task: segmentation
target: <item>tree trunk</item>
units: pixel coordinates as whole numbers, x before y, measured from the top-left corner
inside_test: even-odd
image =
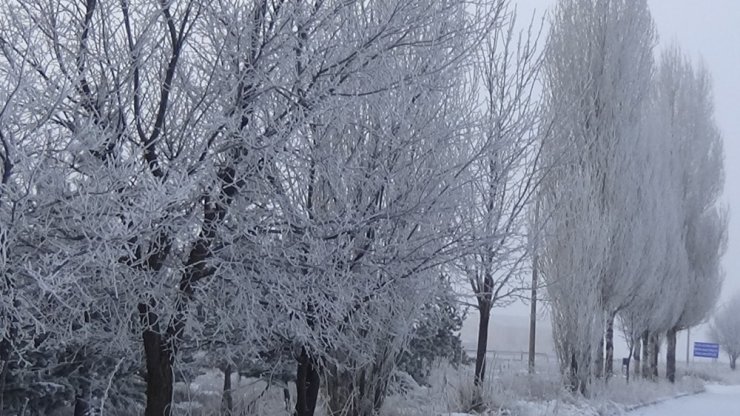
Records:
[[[170,416],[173,388],[173,378],[171,357],[168,349],[162,344],[160,335],[152,331],[144,331],[144,347],[147,372],[146,377],[146,401],[145,416]]]
[[[660,354],[660,342],[657,334],[650,334],[648,341],[648,355],[649,357],[648,374],[651,380],[657,380],[658,376],[658,358]]]
[[[296,399],[295,416],[314,416],[320,385],[320,378],[318,370],[307,353],[305,348],[303,348],[299,359],[296,377]]]
[[[80,370],[81,382],[80,380],[79,391],[75,398],[75,403],[73,412],[74,416],[88,416],[90,413],[90,405],[89,403],[90,393],[89,372],[87,368],[83,366]]]
[[[606,334],[606,338],[605,342],[606,346],[605,369],[605,376],[607,380],[612,376],[614,371],[613,367],[614,361],[614,344],[613,340],[614,336],[614,324],[615,314],[611,313],[607,319]]]
[[[75,399],[75,404],[73,414],[75,416],[88,416],[90,411],[89,407],[89,403],[82,397],[78,395]]]
[[[651,371],[650,373],[650,338],[649,334],[646,330],[642,336],[642,363],[641,374],[644,379],[650,378]]]
[[[632,354],[632,359],[634,362],[634,368],[633,372],[636,377],[641,376],[641,370],[640,366],[641,362],[641,341],[640,337],[636,337],[638,338],[634,342],[634,350]]]
[[[630,380],[630,372],[631,362],[633,354],[634,345],[630,345],[625,369],[626,383],[628,384]]]
[[[571,356],[570,369],[570,390],[574,393],[580,391],[580,381],[578,371],[578,364],[576,354],[572,352]]]
[[[594,367],[593,371],[594,375],[597,379],[601,379],[603,377],[604,365],[604,342],[603,331],[597,348],[597,354],[595,360]]]
[[[677,330],[675,327],[670,329],[667,333],[667,339],[666,362],[666,377],[671,383],[675,383],[676,367],[676,340]]]
[[[144,347],[144,355],[146,366],[146,399],[145,416],[170,416],[174,382],[172,369],[173,357],[171,348],[167,345],[159,331],[158,316],[151,310],[153,302],[148,305],[141,303],[138,308],[143,328],[142,335]]]
[[[9,364],[7,361],[7,356],[3,348],[3,343],[6,341],[3,339],[0,343],[0,366],[3,368],[0,371],[0,409],[5,409],[4,393],[6,389],[6,381]]]
[[[736,361],[738,357],[737,355],[732,355],[730,358],[730,367],[732,371],[736,370]]]
[[[659,376],[658,366],[658,362],[660,347],[660,340],[658,334],[652,334],[651,337],[651,347],[652,349],[650,353],[651,362],[650,363],[650,373],[652,378],[656,380]]]
[[[290,405],[291,403],[290,390],[287,385],[283,387],[283,395],[285,406],[286,412],[290,413]]]
[[[231,416],[233,413],[233,401],[231,379],[232,370],[230,365],[226,364],[222,369],[224,376],[222,399],[222,403],[221,405],[222,411],[222,415],[227,416]]]
[[[483,301],[480,305],[479,311],[480,317],[479,322],[477,346],[474,379],[474,384],[479,387],[483,382],[485,377],[487,344],[488,338],[488,330],[490,318],[490,305]]]

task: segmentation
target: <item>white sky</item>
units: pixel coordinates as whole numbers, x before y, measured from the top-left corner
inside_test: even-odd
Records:
[[[740,110],[740,24],[740,0],[648,0],[662,45],[676,43],[691,57],[702,60],[713,77],[716,119],[724,137],[726,181],[723,200],[730,208],[729,246],[723,260],[726,275],[722,292],[721,301],[728,299],[734,293],[740,291]],[[539,16],[554,4],[556,0],[510,0],[517,6],[520,22],[525,21],[535,12]],[[496,321],[498,314],[525,316],[529,308],[517,303],[503,310],[494,310],[491,321]],[[465,325],[471,336],[477,326],[477,314],[472,313]],[[685,335],[681,334],[678,343],[677,357],[683,357],[685,353]],[[706,337],[701,329],[692,334],[692,341]],[[494,348],[489,339],[489,348]]]

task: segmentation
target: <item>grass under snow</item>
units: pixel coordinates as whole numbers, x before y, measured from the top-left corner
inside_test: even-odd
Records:
[[[623,414],[632,408],[684,394],[702,392],[706,383],[740,384],[740,374],[731,372],[724,364],[695,364],[688,368],[679,366],[677,383],[672,384],[663,379],[656,382],[635,378],[628,383],[623,375],[618,373],[606,383],[598,382],[593,385],[588,399],[572,394],[563,388],[554,361],[540,363],[536,375],[528,375],[521,361],[491,363],[492,370],[480,391],[481,403],[476,401],[471,367],[454,368],[443,364],[433,370],[430,386],[415,386],[403,393],[394,394],[387,398],[380,416],[494,415],[525,416],[606,416]],[[239,379],[235,375],[233,379],[234,401],[238,416],[283,416],[291,414],[286,407],[281,386],[269,386],[263,381],[252,379]],[[192,416],[218,416],[221,399],[222,375],[218,370],[209,370],[191,383],[178,385],[176,396],[176,414]],[[319,406],[316,416],[327,416],[323,406]],[[295,397],[295,389],[291,385],[291,397]],[[475,409],[485,409],[476,414]]]

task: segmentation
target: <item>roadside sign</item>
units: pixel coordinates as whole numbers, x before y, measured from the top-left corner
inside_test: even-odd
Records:
[[[715,359],[719,357],[719,344],[714,343],[700,342],[695,342],[693,356],[696,357],[711,358],[715,358]]]

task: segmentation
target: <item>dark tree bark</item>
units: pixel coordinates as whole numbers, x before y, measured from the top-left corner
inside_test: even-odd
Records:
[[[197,239],[190,250],[185,269],[178,286],[179,292],[174,305],[175,313],[165,331],[161,331],[159,319],[152,302],[139,304],[140,319],[143,327],[143,336],[147,374],[147,400],[145,416],[170,416],[174,380],[172,368],[180,343],[183,338],[189,304],[195,294],[196,283],[213,275],[215,270],[207,265],[206,260],[212,256],[211,248],[215,240],[217,227],[223,222],[228,208],[240,185],[235,178],[235,170],[229,166],[219,170],[218,177],[221,183],[220,198],[215,201],[208,197],[203,198],[204,216],[202,228]],[[162,268],[172,244],[167,236],[160,236],[162,242],[157,247],[165,247],[148,254],[146,261],[146,268],[157,271]],[[137,252],[137,258],[143,255]]]
[[[298,366],[296,378],[296,390],[297,394],[295,411],[294,416],[314,416],[320,385],[320,378],[318,370],[312,360],[307,353],[304,347],[298,361]]]
[[[75,399],[75,403],[73,415],[76,416],[88,416],[90,411],[89,404],[86,399],[78,395]]]
[[[732,371],[736,370],[736,361],[738,357],[738,355],[731,355],[730,358],[730,367]]]
[[[675,327],[670,329],[667,333],[667,339],[666,362],[666,377],[671,383],[675,383],[676,367],[676,340],[677,330]]]
[[[168,349],[162,345],[161,339],[160,335],[150,331],[145,331],[143,336],[144,340],[145,359],[147,371],[146,378],[146,390],[147,402],[145,412],[145,416],[171,416],[171,405],[173,390],[173,383],[172,360]]]
[[[480,386],[483,382],[485,378],[486,364],[486,358],[488,339],[488,331],[490,319],[490,306],[485,302],[481,302],[479,310],[480,317],[479,322],[476,356],[474,383],[476,386]]]

